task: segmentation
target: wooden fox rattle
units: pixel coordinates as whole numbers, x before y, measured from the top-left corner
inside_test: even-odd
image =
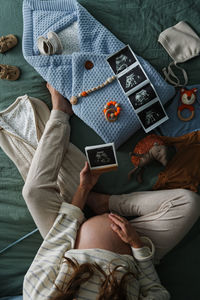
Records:
[[[196,96],[197,88],[193,88],[189,90],[185,89],[186,88],[181,88],[180,93],[180,99],[181,103],[178,108],[178,112],[177,113],[180,120],[185,121],[189,121],[193,118],[195,114],[194,105],[193,105],[196,99]],[[182,114],[181,114],[184,109],[186,109],[190,110],[191,114],[190,113],[189,117],[183,117]]]

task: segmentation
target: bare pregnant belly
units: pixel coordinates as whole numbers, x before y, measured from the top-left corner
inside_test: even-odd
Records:
[[[76,241],[75,245],[75,249],[85,249],[98,248],[108,250],[116,253],[123,254],[127,254],[132,255],[132,252],[130,246],[122,241],[116,233],[110,228],[111,222],[109,218],[107,213],[102,215],[96,216],[91,218],[82,224],[78,232]]]

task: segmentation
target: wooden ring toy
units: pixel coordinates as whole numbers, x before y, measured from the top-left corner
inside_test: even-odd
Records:
[[[103,112],[104,110],[104,114],[107,121],[112,122],[116,121],[118,117],[119,113],[120,115],[121,108],[119,104],[115,101],[110,101],[108,102],[107,102],[105,106]]]
[[[189,120],[193,119],[195,113],[193,109],[193,112],[192,110],[190,116],[186,118],[184,118],[181,114],[181,110],[178,110],[178,116],[180,120],[185,121],[191,121]]]
[[[197,97],[196,92],[197,92],[197,88],[193,88],[189,90],[185,88],[181,88],[180,93],[180,105],[178,106],[178,110],[177,112],[178,116],[181,121],[189,121],[194,118],[195,113],[195,109],[194,104],[196,100]],[[190,110],[191,114],[190,113],[189,117],[183,117],[182,115],[182,111],[185,109]]]
[[[113,108],[108,108],[110,109],[106,110],[105,115],[106,120],[110,122],[115,122],[117,120],[117,116],[115,114],[115,109]]]

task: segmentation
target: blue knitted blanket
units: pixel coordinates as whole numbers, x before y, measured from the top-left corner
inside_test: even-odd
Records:
[[[80,92],[88,90],[101,84],[114,74],[106,60],[108,56],[118,51],[125,46],[122,42],[117,39],[112,33],[101,24],[83,7],[76,0],[53,0],[49,1],[31,0],[24,0],[23,7],[24,28],[23,37],[23,54],[28,63],[32,65],[43,78],[47,81],[66,98],[70,99],[72,95],[78,95]],[[99,90],[79,99],[78,104],[73,106],[74,113],[84,121],[88,125],[101,137],[104,142],[114,142],[117,149],[123,143],[135,132],[141,127],[139,120],[126,96],[117,80]],[[68,28],[76,28],[72,25],[77,24],[78,47],[73,53],[48,56],[41,55],[37,48],[37,40],[38,36],[42,36],[47,37],[48,31],[53,31],[58,34],[64,32]],[[168,85],[156,70],[146,61],[142,58],[136,55],[139,61],[155,89],[163,104],[173,97],[175,93],[174,87]],[[111,100],[120,103],[122,110],[117,121],[112,123],[107,121],[104,116],[103,109],[106,103]],[[87,70],[84,65],[87,60],[93,63],[93,68]],[[68,37],[69,43],[73,43],[73,35],[71,39]]]

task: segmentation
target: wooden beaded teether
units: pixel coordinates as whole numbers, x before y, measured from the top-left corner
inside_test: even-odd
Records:
[[[105,106],[103,111],[105,116],[106,120],[110,122],[115,122],[117,120],[119,113],[120,115],[121,108],[119,104],[115,101],[109,101]]]
[[[76,96],[72,96],[70,100],[70,102],[72,105],[76,105],[78,101],[78,98],[82,97],[86,97],[89,94],[104,87],[112,82],[116,79],[116,77],[114,74],[113,76],[108,78],[105,82],[96,87],[90,89],[86,91],[84,91],[80,93]]]

